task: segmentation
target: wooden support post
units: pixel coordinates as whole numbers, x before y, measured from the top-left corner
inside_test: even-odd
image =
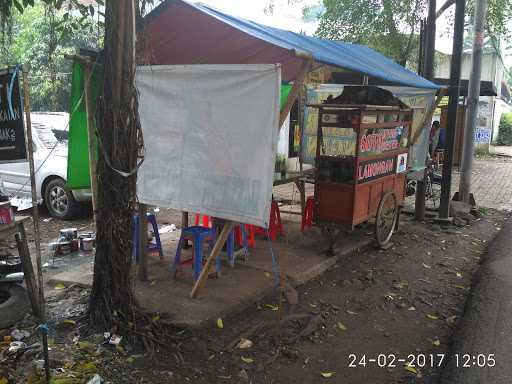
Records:
[[[183,229],[188,227],[189,225],[189,213],[185,211],[182,211],[181,227],[183,231]],[[187,249],[191,247],[191,246],[188,241],[189,240],[185,240],[183,246],[184,249]]]
[[[148,267],[147,269],[148,261],[147,249],[148,239],[148,232],[147,209],[147,205],[140,203],[138,211],[139,219],[139,247],[138,251],[139,255],[139,263],[138,276],[141,281],[148,281]]]
[[[28,80],[28,73],[25,66],[22,71],[23,75],[23,94],[25,110],[27,149],[27,153],[29,165],[31,187],[33,220],[36,251],[36,259],[38,279],[39,298],[40,306],[40,318],[44,323],[45,319],[45,313],[44,286],[42,270],[39,219],[38,203],[35,178],[34,153],[31,122],[29,93]]]
[[[21,260],[25,283],[27,287],[28,294],[34,316],[39,318],[41,315],[41,304],[39,300],[38,286],[28,246],[26,235],[23,224],[23,223],[17,225],[17,232],[15,236],[18,252]]]
[[[195,284],[190,294],[191,299],[197,297],[197,292],[201,289],[205,282],[209,272],[210,267],[214,261],[220,253],[230,233],[234,226],[234,222],[230,221],[226,221],[218,238],[210,254],[202,268],[200,275]]]
[[[189,213],[184,211],[182,212],[182,216],[181,225],[182,229],[185,228],[187,228],[189,225]]]
[[[93,216],[94,231],[97,226],[97,198],[98,194],[97,179],[97,162],[94,136],[95,138],[92,106],[92,97],[90,83],[92,75],[92,64],[89,60],[81,62],[84,66],[84,91],[87,126],[88,147],[89,163],[90,178],[92,198]]]
[[[312,59],[304,60],[303,64],[297,78],[294,82],[286,101],[280,112],[279,125],[278,129],[280,130],[286,119],[298,95],[305,78],[310,70],[312,65]]]

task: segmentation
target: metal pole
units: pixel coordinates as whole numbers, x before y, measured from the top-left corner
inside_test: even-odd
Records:
[[[454,145],[457,122],[457,114],[459,99],[459,89],[464,28],[465,0],[456,0],[455,22],[451,63],[449,97],[449,101],[447,114],[446,141],[447,151],[442,174],[442,183],[441,198],[439,216],[442,219],[448,219],[451,194],[451,185]]]
[[[34,233],[36,252],[36,262],[38,278],[39,297],[40,305],[40,314],[42,322],[45,322],[44,285],[42,271],[41,249],[40,242],[39,216],[35,177],[35,170],[33,152],[33,145],[31,121],[30,110],[29,90],[28,83],[28,72],[25,66],[23,68],[23,93],[25,110],[26,124],[27,148],[27,153],[29,165],[31,187]]]
[[[487,8],[487,0],[477,0],[476,5],[474,25],[474,35],[472,57],[467,104],[466,127],[464,137],[463,154],[459,187],[459,196],[461,200],[466,203],[470,203],[471,181],[471,173],[473,165],[474,135],[478,110],[478,104],[480,92],[480,86],[482,59],[482,51],[484,35],[484,28],[485,16]]]
[[[427,18],[425,34],[425,53],[422,62],[423,69],[422,74],[426,79],[433,80],[435,48],[436,24],[436,0],[430,0],[429,5],[428,18]],[[415,219],[421,221],[425,219],[425,178],[426,174],[424,171],[422,179],[418,180],[416,187],[415,206]],[[423,129],[423,127],[419,127],[419,129]]]

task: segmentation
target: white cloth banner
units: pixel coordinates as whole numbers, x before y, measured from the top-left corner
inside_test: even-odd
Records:
[[[138,67],[136,73],[136,84],[139,94],[139,111],[146,151],[144,162],[138,172],[137,187],[139,202],[161,206],[267,227],[269,218],[278,130],[281,73],[279,65],[168,65]]]

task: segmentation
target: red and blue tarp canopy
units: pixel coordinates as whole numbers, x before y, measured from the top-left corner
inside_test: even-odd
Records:
[[[383,84],[428,89],[436,89],[440,87],[368,47],[361,45],[321,39],[267,26],[229,15],[207,6],[194,4],[181,0],[166,0],[146,16],[147,49],[143,58],[144,64],[162,65],[197,64],[257,64],[280,63],[282,67],[282,80],[291,82],[297,77],[305,56],[312,57],[316,63],[330,65],[365,75]]]

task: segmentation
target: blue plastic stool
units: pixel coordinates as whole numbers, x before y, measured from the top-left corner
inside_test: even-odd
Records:
[[[212,244],[212,240],[214,237],[214,232],[212,228],[200,226],[191,226],[182,229],[180,238],[173,263],[171,269],[175,277],[176,275],[177,269],[181,262],[181,251],[186,240],[192,241],[193,253],[193,261],[192,259],[194,274],[194,279],[197,280],[201,272],[203,266],[202,262],[203,258],[203,254],[202,250],[204,242],[209,242],[210,247]],[[220,272],[220,258],[215,259],[215,267],[217,272]]]
[[[231,267],[234,267],[235,263],[235,228],[234,226],[227,238],[226,243],[226,249],[228,257],[228,261]],[[247,235],[243,224],[235,224],[240,227],[242,235],[242,248],[244,256],[246,263],[248,259],[248,246]],[[213,237],[212,242],[214,243],[216,239],[217,234],[222,227],[226,220],[218,219],[214,219],[212,225],[213,233]]]
[[[147,251],[154,251],[158,250],[160,258],[163,258],[163,252],[162,248],[157,224],[155,215],[152,213],[147,213],[147,220],[152,226],[155,238],[156,244],[150,241],[147,246]],[[139,214],[135,213],[133,216],[133,243],[132,256],[135,260],[137,264],[140,258],[139,251],[139,237],[140,227]]]

